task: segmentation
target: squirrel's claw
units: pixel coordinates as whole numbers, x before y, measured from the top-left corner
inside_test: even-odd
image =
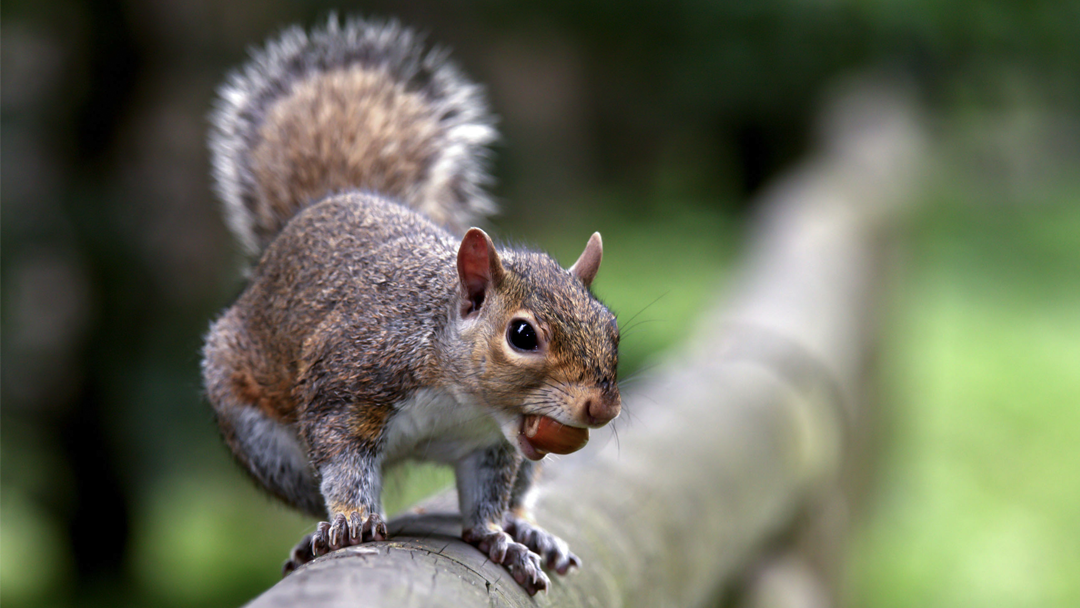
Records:
[[[548,569],[551,569],[564,576],[572,567],[579,568],[581,564],[581,560],[569,550],[568,544],[564,540],[531,523],[525,519],[509,512],[504,519],[504,529],[518,542],[523,544],[540,556]]]
[[[539,556],[520,543],[510,543],[506,558],[503,562],[517,582],[525,588],[529,595],[535,595],[536,591],[548,589],[550,581],[542,570]]]
[[[311,536],[311,553],[315,558],[336,549],[331,549],[331,537],[330,533],[331,527],[331,523],[323,521],[317,524],[316,530]]]
[[[388,536],[386,524],[379,514],[372,514],[365,518],[360,512],[354,511],[347,516],[339,512],[329,521],[320,522],[313,533],[306,535],[294,548],[289,558],[283,566],[283,576],[287,575],[300,566],[319,556],[335,551],[341,548],[356,545],[365,542],[386,540]]]
[[[382,541],[388,538],[387,526],[379,514],[371,514],[361,526],[363,542],[376,541]]]
[[[494,530],[479,526],[464,531],[463,539],[488,555],[491,561],[506,567],[516,582],[524,588],[530,596],[535,595],[538,591],[547,589],[550,583],[541,566],[541,557],[524,544],[517,542],[508,534],[501,530]]]
[[[328,530],[327,548],[328,552],[352,544],[353,540],[359,541],[359,535],[354,533],[353,526],[350,525],[349,519],[353,519],[354,523],[356,518],[346,518],[345,514],[341,513],[337,513],[330,524]],[[327,522],[324,522],[320,524],[320,528]]]

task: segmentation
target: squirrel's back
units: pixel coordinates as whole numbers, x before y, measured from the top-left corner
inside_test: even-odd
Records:
[[[353,19],[342,25],[332,16],[326,28],[309,34],[297,27],[288,29],[227,80],[212,118],[210,145],[217,191],[225,204],[229,226],[250,254],[259,255],[299,210],[327,195],[348,190],[374,191],[411,207],[457,234],[494,208],[482,188],[489,180],[485,169],[486,145],[497,137],[480,88],[465,80],[440,50],[425,51],[416,35],[392,22],[383,24]]]

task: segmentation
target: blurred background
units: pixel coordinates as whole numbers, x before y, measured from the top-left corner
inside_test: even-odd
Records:
[[[288,549],[313,524],[260,494],[230,459],[201,396],[198,353],[209,322],[241,290],[240,259],[211,194],[204,138],[215,85],[257,45],[289,23],[322,24],[329,12],[397,17],[446,47],[473,78],[486,85],[504,137],[496,149],[494,190],[504,211],[492,224],[501,238],[535,244],[570,263],[594,229],[604,233],[606,256],[595,290],[619,315],[647,321],[623,341],[623,377],[685,338],[697,311],[723,294],[759,189],[813,149],[815,116],[837,84],[860,73],[901,80],[918,92],[933,143],[916,211],[902,220],[903,253],[886,307],[876,381],[878,417],[871,479],[856,509],[843,585],[845,606],[1080,606],[1080,256],[1080,3],[1048,0],[758,0],[653,2],[597,0],[328,3],[286,0],[240,3],[205,0],[6,0],[0,8],[2,176],[2,408],[0,414],[0,602],[5,606],[238,606],[275,582]],[[446,470],[422,466],[390,481],[386,507],[397,510],[451,479]]]

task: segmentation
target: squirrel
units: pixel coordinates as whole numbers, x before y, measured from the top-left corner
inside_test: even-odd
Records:
[[[619,333],[615,316],[589,291],[602,259],[601,235],[594,233],[577,261],[567,271],[544,253],[496,246],[484,230],[469,226],[495,209],[486,193],[488,145],[497,137],[482,89],[467,80],[440,49],[428,50],[414,32],[395,23],[331,17],[328,25],[309,33],[296,25],[272,40],[221,85],[209,135],[213,174],[229,227],[252,259],[244,292],[212,323],[203,349],[202,376],[221,434],[238,461],[265,490],[301,511],[324,520],[294,548],[283,574],[320,555],[350,545],[388,538],[380,498],[383,469],[409,459],[430,460],[454,466],[465,539],[507,569],[531,595],[550,585],[542,566],[562,574],[581,563],[565,542],[531,523],[526,497],[546,453],[567,453],[584,445],[589,429],[603,426],[620,414],[621,402],[616,379]]]

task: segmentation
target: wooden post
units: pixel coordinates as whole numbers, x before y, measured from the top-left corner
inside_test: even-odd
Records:
[[[862,404],[860,381],[874,337],[873,312],[881,278],[882,241],[910,193],[920,160],[920,131],[908,105],[893,91],[863,85],[834,103],[820,154],[767,191],[756,235],[731,298],[707,312],[694,335],[698,338],[670,356],[640,385],[623,393],[629,414],[618,421],[618,440],[605,441],[602,430],[584,451],[548,464],[538,490],[535,511],[537,522],[568,541],[585,565],[567,577],[552,576],[551,592],[530,599],[505,570],[462,541],[452,493],[444,494],[392,522],[392,540],[345,549],[300,568],[251,603],[251,607],[290,606],[565,606],[626,607],[698,606],[710,601],[746,571],[767,544],[792,526],[800,512],[822,492],[834,488],[852,426]]]

